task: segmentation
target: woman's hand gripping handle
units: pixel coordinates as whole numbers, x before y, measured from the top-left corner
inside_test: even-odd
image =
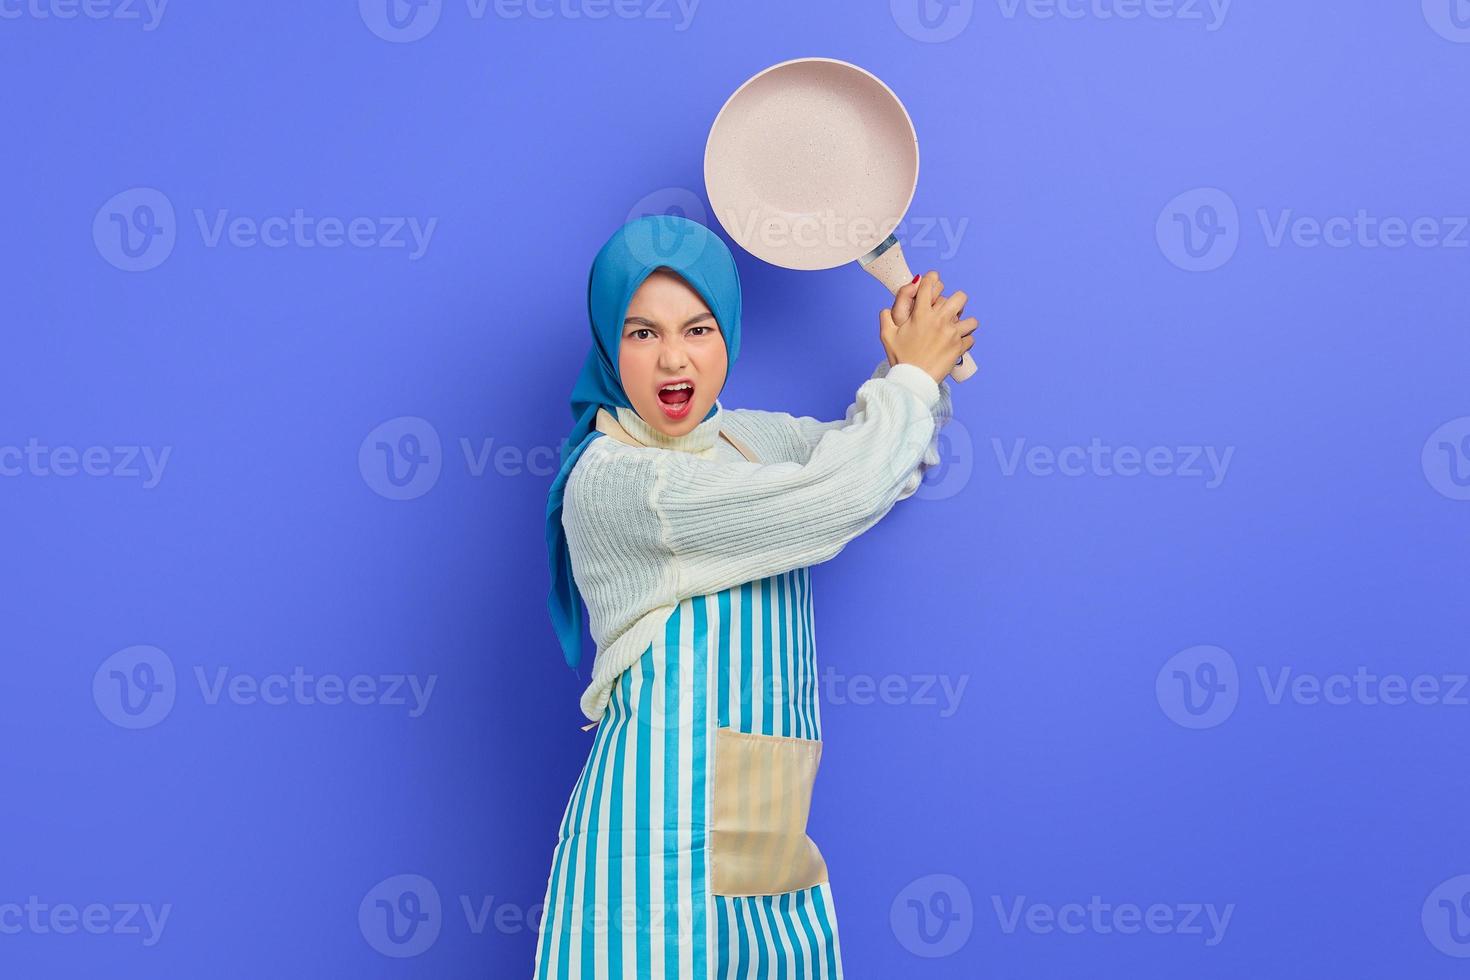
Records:
[[[886,308],[880,312],[880,337],[891,364],[912,363],[922,368],[939,384],[948,373],[960,381],[974,373],[975,365],[968,352],[974,343],[973,333],[979,323],[974,317],[962,319],[967,294],[959,290],[947,298],[941,295],[942,285],[937,272],[931,271],[898,289],[892,308]]]

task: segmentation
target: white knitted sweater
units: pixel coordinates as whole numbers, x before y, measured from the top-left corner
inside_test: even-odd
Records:
[[[628,408],[617,408],[616,419],[641,447],[603,436],[592,440],[567,479],[562,516],[575,580],[589,611],[590,631],[597,646],[592,678],[580,701],[585,716],[600,720],[616,677],[640,658],[680,600],[829,560],[920,486],[925,470],[939,463],[938,432],[952,416],[950,390],[913,363],[890,366],[885,358],[860,388],[844,419],[831,422],[770,411],[725,408],[716,400],[716,413],[682,437],[666,437]],[[760,462],[751,463],[717,433],[723,427],[752,450]]]

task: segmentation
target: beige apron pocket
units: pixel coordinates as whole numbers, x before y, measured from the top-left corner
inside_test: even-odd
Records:
[[[715,736],[710,834],[711,890],[716,895],[739,896],[778,894],[813,886],[828,880],[826,864],[815,843],[806,835],[813,785],[821,754],[822,741],[742,732],[726,727],[718,727]]]

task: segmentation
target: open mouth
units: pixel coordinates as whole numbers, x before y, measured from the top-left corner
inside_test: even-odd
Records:
[[[681,381],[662,386],[658,391],[658,396],[662,409],[669,419],[678,419],[684,417],[690,410],[694,388],[691,382]]]

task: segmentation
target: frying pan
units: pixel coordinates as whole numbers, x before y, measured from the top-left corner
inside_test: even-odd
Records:
[[[894,232],[909,207],[918,179],[918,142],[912,122],[901,101],[880,79],[855,64],[828,58],[801,58],[772,65],[746,80],[728,99],[712,123],[704,158],[705,187],[718,220],[736,243],[772,265],[801,270],[827,269],[855,261],[893,293],[914,279]],[[967,351],[950,373],[960,383],[975,373],[976,365]]]

